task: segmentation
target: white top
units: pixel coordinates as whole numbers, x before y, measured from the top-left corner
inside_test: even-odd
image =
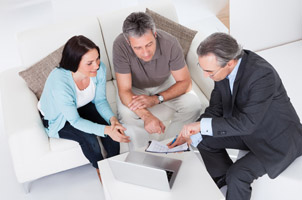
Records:
[[[93,100],[95,96],[95,85],[92,79],[90,77],[90,82],[88,86],[88,87],[83,90],[80,90],[75,84],[76,88],[76,94],[77,104],[77,108],[84,106]]]

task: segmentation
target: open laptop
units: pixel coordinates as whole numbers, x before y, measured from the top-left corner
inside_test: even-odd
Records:
[[[116,179],[120,181],[142,186],[156,189],[166,191],[170,191],[174,182],[182,162],[181,160],[180,160],[158,156],[153,155],[141,152],[131,151],[128,155],[125,161],[121,161],[112,159],[108,159],[109,164],[113,174]]]

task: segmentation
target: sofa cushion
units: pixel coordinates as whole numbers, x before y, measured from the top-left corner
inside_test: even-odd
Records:
[[[35,64],[23,71],[20,71],[19,74],[26,82],[28,86],[34,93],[37,97],[39,99],[40,99],[46,80],[50,72],[57,66],[58,66],[61,59],[63,48],[63,46],[62,46],[37,63]]]
[[[195,36],[197,32],[198,31],[192,30],[173,21],[151,10],[147,8],[146,9],[146,13],[150,15],[153,19],[155,23],[157,29],[160,29],[165,31],[176,37],[178,40],[183,49],[184,56],[186,57],[187,54],[189,50],[191,43]]]
[[[50,150],[56,152],[60,152],[69,150],[73,148],[78,148],[80,147],[78,143],[75,141],[66,139],[58,138],[60,139],[56,138],[49,138],[49,144]]]

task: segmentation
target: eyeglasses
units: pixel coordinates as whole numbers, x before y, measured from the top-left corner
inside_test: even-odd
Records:
[[[220,67],[218,70],[212,71],[203,70],[199,63],[196,64],[205,72],[208,73],[209,77],[213,77],[224,67]]]

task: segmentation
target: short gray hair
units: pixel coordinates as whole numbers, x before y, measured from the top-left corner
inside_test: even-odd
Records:
[[[197,49],[197,53],[199,57],[205,56],[211,53],[215,55],[218,62],[221,67],[224,67],[229,61],[233,59],[237,60],[243,56],[243,50],[242,46],[238,44],[236,40],[231,36],[229,34],[218,32],[219,33],[214,33],[206,38],[205,40],[201,42]]]
[[[156,31],[156,29],[155,24],[151,16],[143,12],[133,12],[126,18],[123,24],[123,34],[128,41],[129,37],[140,37],[146,33],[147,31],[151,30],[154,35]]]

